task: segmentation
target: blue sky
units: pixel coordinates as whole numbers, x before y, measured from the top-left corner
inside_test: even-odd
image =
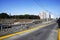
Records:
[[[30,14],[34,15],[32,14],[37,15],[39,14],[39,12],[46,10],[50,11],[51,12],[53,13],[50,13],[54,15],[57,16],[55,17],[60,16],[60,0],[0,0],[0,13],[3,12],[5,12],[9,14],[11,13],[11,15],[17,15]]]

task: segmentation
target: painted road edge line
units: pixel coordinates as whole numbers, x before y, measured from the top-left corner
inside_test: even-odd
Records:
[[[60,40],[60,29],[58,29],[58,40]]]

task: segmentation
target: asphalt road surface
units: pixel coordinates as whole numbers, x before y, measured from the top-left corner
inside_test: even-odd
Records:
[[[37,30],[26,33],[21,35],[17,35],[4,39],[5,40],[57,40],[57,26],[58,28],[57,24],[53,24],[49,25],[43,28],[41,28]]]

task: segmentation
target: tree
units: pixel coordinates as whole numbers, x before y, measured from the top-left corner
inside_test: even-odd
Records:
[[[24,17],[25,19],[29,19],[30,15],[29,14],[25,14]]]
[[[9,15],[6,13],[0,13],[0,18],[9,18]]]
[[[19,19],[40,19],[40,17],[36,15],[31,15],[27,14],[23,15],[12,15],[14,16],[10,15],[10,16],[6,13],[0,13],[0,18],[4,18],[2,19],[6,18],[10,18]]]

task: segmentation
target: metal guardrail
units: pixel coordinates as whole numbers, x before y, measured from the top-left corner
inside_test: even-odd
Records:
[[[23,31],[21,30],[26,30],[33,27],[38,26],[36,25],[43,23],[41,22],[34,22],[30,23],[24,24],[12,25],[8,27],[5,27],[5,28],[1,26],[0,29],[0,36],[1,36],[13,33]]]

